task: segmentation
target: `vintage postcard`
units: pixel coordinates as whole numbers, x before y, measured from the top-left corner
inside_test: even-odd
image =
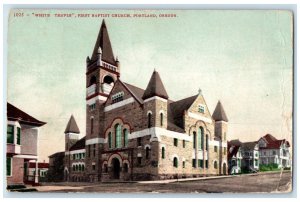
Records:
[[[8,24],[7,93],[7,121],[4,127],[7,131],[6,154],[6,189],[11,192],[30,192],[165,193],[288,193],[292,191],[293,149],[293,12],[286,10],[162,10],[12,9],[9,14]]]

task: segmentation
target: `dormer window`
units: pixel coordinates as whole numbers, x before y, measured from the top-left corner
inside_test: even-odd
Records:
[[[205,106],[200,104],[198,107],[198,112],[203,113],[205,113]]]
[[[123,92],[119,92],[111,96],[113,97],[110,99],[112,99],[112,103],[114,103],[122,101],[124,96],[124,92],[122,91]]]

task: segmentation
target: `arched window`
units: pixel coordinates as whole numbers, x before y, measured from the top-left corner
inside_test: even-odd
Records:
[[[73,167],[73,171],[75,171],[76,167],[75,169],[75,165],[71,166]]]
[[[148,128],[149,128],[153,125],[151,124],[152,114],[151,113],[148,113]]]
[[[125,173],[129,172],[128,171],[128,164],[126,163],[124,163],[124,168],[123,168]]]
[[[198,149],[199,149],[203,150],[204,142],[204,131],[203,127],[199,127],[198,132]]]
[[[79,170],[78,165],[75,166],[75,167],[76,172],[77,171]]]
[[[160,125],[163,126],[163,113],[160,113]]]
[[[108,142],[109,148],[112,148],[112,136],[111,132],[109,132],[108,137]]]
[[[196,146],[196,132],[194,130],[193,135],[193,147],[195,150]]]
[[[148,147],[146,147],[146,159],[149,159],[150,155],[150,148]]]
[[[162,147],[162,157],[161,155],[162,159],[165,159],[165,147]]]
[[[215,161],[214,164],[214,168],[217,169],[218,167],[217,161]]]
[[[123,131],[123,146],[126,147],[128,146],[128,131],[129,130],[125,129]]]
[[[176,167],[177,169],[178,165],[178,161],[177,157],[174,157],[173,160],[173,167]]]
[[[121,125],[120,124],[116,124],[115,127],[115,147],[117,148],[121,147]]]
[[[114,79],[110,76],[108,75],[104,77],[103,82],[104,83],[110,84],[114,82]]]
[[[93,124],[94,118],[91,118],[91,134],[93,134]]]
[[[206,135],[206,147],[205,145],[207,151],[208,149],[209,151],[209,137],[210,136]]]
[[[96,76],[92,76],[90,79],[89,83],[89,87],[90,86],[94,84],[96,84]]]
[[[85,169],[85,165],[82,165],[82,171],[86,170]]]

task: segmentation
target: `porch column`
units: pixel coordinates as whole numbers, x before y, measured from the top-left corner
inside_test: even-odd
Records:
[[[35,160],[35,170],[34,183],[37,184],[38,184],[39,175],[38,170],[38,162],[39,161]]]

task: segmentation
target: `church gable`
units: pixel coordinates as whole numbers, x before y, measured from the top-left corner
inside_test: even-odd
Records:
[[[212,118],[212,117],[207,106],[204,98],[203,95],[199,94],[190,107],[189,107],[187,111],[187,115],[193,118],[203,118],[208,121],[209,119],[211,122]]]
[[[119,80],[118,79],[115,83],[115,84],[109,95],[105,104],[105,106],[113,105],[114,104],[123,102],[124,103],[131,103],[137,101],[138,101],[136,97],[130,91],[126,85]]]

